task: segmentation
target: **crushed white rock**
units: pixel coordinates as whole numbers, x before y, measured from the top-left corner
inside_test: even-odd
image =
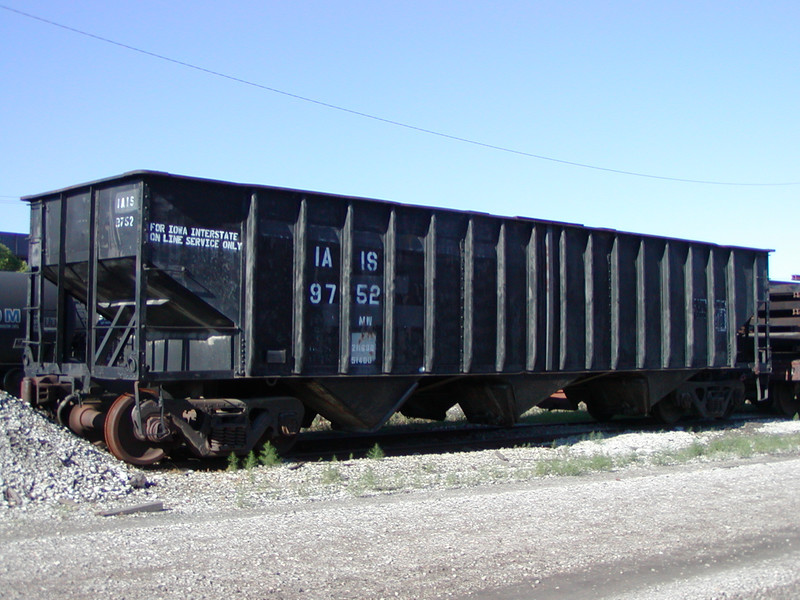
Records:
[[[67,504],[124,498],[135,489],[145,486],[145,478],[142,472],[128,466],[45,418],[21,400],[0,391],[0,508],[25,507],[33,503],[58,503]]]
[[[667,431],[655,433],[649,432],[624,434],[602,439],[581,441],[571,446],[571,452],[577,455],[592,456],[600,454],[617,455],[652,455],[658,453],[678,451],[689,446],[698,439],[694,434],[683,431]]]
[[[775,434],[780,435],[800,433],[800,420],[785,421],[780,420],[778,421],[768,422],[763,424],[760,428],[761,432],[768,434]]]

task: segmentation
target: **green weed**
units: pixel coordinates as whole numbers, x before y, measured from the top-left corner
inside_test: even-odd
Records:
[[[373,460],[380,460],[384,458],[385,454],[377,442],[366,454],[366,458]]]
[[[372,468],[368,468],[361,474],[352,491],[358,495],[366,491],[376,490],[379,486],[379,481]]]
[[[321,483],[325,485],[330,485],[338,483],[342,481],[343,477],[339,469],[332,465],[327,465],[323,470],[320,479]]]
[[[245,458],[244,460],[243,467],[248,471],[253,469],[258,463],[257,459],[255,455],[255,452],[251,450]]]
[[[264,466],[269,467],[274,467],[281,463],[281,459],[275,447],[269,442],[264,444],[257,461]]]
[[[228,457],[227,462],[227,466],[226,470],[230,472],[236,471],[239,469],[239,465],[238,458],[234,452],[231,452]]]

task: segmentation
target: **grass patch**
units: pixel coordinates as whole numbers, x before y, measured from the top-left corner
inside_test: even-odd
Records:
[[[759,455],[777,455],[800,450],[800,434],[783,435],[773,434],[744,434],[737,432],[711,438],[706,442],[696,441],[688,447],[676,451],[660,453],[652,458],[655,464],[678,464],[701,458],[711,460],[743,458],[749,458]]]
[[[642,455],[635,453],[611,456],[602,452],[591,456],[570,456],[568,448],[563,446],[559,456],[536,461],[528,473],[519,472],[514,475],[518,478],[525,478],[526,474],[534,477],[575,476],[611,471],[635,464],[673,465],[687,463],[697,459],[718,460],[742,458],[750,458],[754,456],[775,455],[800,451],[800,434],[787,435],[769,434],[743,434],[739,432],[733,432],[705,440],[699,439],[688,446],[678,450],[658,452],[650,455]],[[591,441],[603,440],[602,434],[590,434],[587,439]]]
[[[609,471],[617,466],[613,458],[604,454],[597,454],[597,455],[586,457],[563,457],[543,460],[536,463],[534,470],[535,476],[575,476],[582,475],[594,472]]]
[[[747,458],[757,455],[772,455],[800,449],[800,434],[784,435],[767,434],[745,435],[740,434],[720,437],[713,439],[706,446],[704,456],[712,457],[727,456],[743,458]]]
[[[699,441],[696,441],[687,447],[673,452],[665,452],[659,453],[652,458],[658,464],[671,464],[677,462],[687,462],[704,456],[707,452],[707,446]]]
[[[378,490],[379,486],[379,482],[378,478],[371,467],[368,467],[352,485],[348,486],[348,491],[357,497],[368,491]]]

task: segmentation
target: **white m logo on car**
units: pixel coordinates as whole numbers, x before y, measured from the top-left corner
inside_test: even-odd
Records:
[[[5,308],[2,315],[4,323],[15,324],[19,324],[21,321],[21,310],[17,308],[15,309]]]

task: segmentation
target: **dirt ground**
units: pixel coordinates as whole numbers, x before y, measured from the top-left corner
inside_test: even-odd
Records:
[[[635,469],[589,476],[540,479],[522,483],[355,498],[274,503],[249,509],[187,512],[169,510],[116,517],[53,515],[49,518],[17,516],[0,521],[0,584],[5,598],[120,598],[133,599],[210,598],[281,599],[306,598],[443,598],[499,599],[522,598],[796,598],[800,590],[800,457],[785,457]]]

